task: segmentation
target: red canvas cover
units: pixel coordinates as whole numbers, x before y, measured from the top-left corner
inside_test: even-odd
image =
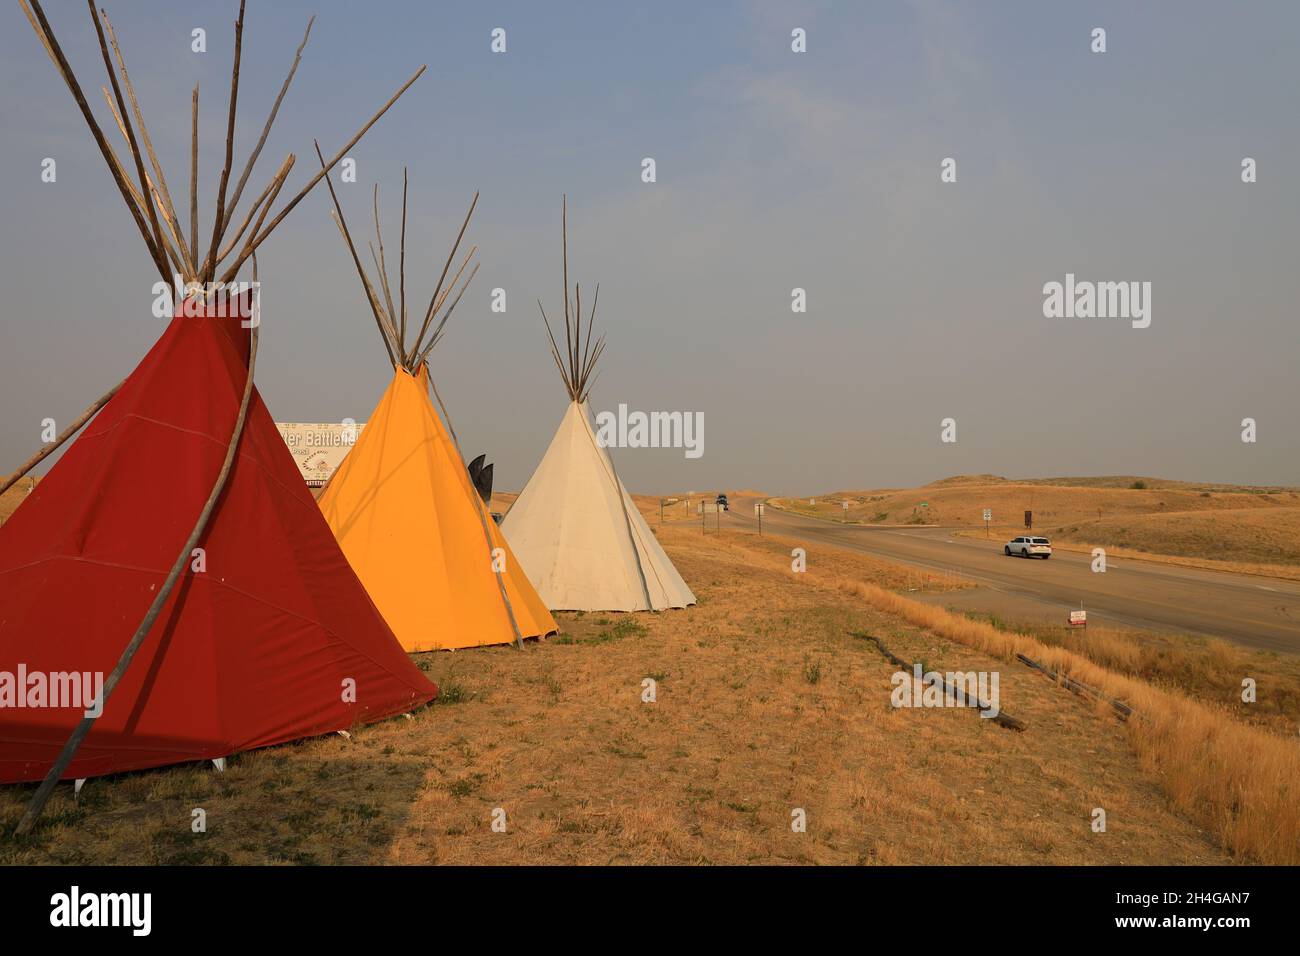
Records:
[[[409,711],[438,693],[401,648],[342,554],[255,389],[234,467],[203,539],[206,571],[185,570],[153,628],[64,777],[71,779],[215,757],[342,729]],[[237,318],[177,316],[123,386],[0,530],[0,673],[102,672],[107,677],[134,632],[194,525],[222,463],[244,387],[249,336]],[[83,710],[0,706],[0,782],[31,781],[45,776]],[[345,700],[347,679],[355,682],[355,703]]]

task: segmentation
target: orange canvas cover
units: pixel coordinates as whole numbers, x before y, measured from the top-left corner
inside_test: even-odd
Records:
[[[460,455],[429,400],[425,369],[416,377],[400,368],[355,443],[318,502],[346,557],[406,651],[449,649],[508,643],[516,639],[493,567],[493,551],[505,562],[502,576],[517,625],[525,639],[557,631],[557,626],[475,491]],[[491,550],[484,536],[484,519],[491,537]]]

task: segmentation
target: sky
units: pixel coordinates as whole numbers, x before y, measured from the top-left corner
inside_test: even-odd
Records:
[[[254,197],[289,151],[299,158],[288,186],[295,192],[315,166],[312,138],[335,150],[423,63],[430,69],[351,152],[359,182],[335,185],[357,232],[378,182],[387,246],[396,246],[403,166],[410,171],[407,280],[414,301],[426,302],[474,191],[482,193],[466,238],[478,244],[481,268],[429,363],[466,454],[494,459],[497,488],[522,488],[568,405],[537,309],[561,313],[560,198],[568,194],[570,280],[601,289],[596,325],[609,339],[590,406],[703,415],[703,455],[689,459],[682,449],[614,449],[621,478],[636,493],[751,487],[778,495],[906,485],[984,471],[1013,477],[1118,474],[1257,484],[1300,484],[1300,333],[1296,321],[1300,70],[1294,54],[1300,6],[1290,2],[944,3],[298,3],[249,3],[234,154],[241,169],[312,12],[318,15],[298,73],[245,196]],[[77,109],[16,4],[0,8],[0,284],[0,472],[38,450],[43,418],[64,425],[135,366],[165,326],[150,314],[156,272]],[[322,184],[259,250],[263,311],[257,383],[276,421],[366,420],[392,374]],[[200,218],[209,231],[224,141],[235,2],[138,2],[109,9],[173,195],[187,183],[191,86],[201,85]],[[1044,285],[1070,275],[1094,282],[1150,282],[1151,325],[1137,329],[1125,318],[1045,318]],[[88,13],[79,3],[47,3],[47,14],[103,125],[113,128],[98,89],[106,79]],[[194,28],[207,29],[207,53],[190,51]],[[41,182],[43,158],[57,160],[57,182]],[[807,52],[791,51],[793,29],[806,30]],[[792,312],[792,289],[806,290],[807,311]],[[1242,419],[1256,420],[1257,441],[1242,442]],[[1257,182],[1242,182],[1244,157],[1256,160]],[[956,160],[956,182],[940,181],[945,158]],[[493,29],[505,30],[506,53],[491,51]],[[492,290],[505,289],[506,312],[492,312]],[[956,442],[940,440],[945,418],[956,420]],[[1092,52],[1094,28],[1106,30],[1106,52]],[[655,159],[656,182],[642,181],[644,158]]]

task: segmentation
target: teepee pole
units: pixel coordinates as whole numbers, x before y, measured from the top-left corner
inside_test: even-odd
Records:
[[[516,644],[520,651],[524,649],[522,634],[513,610],[501,570],[493,568],[504,606],[516,640]],[[433,381],[432,375],[428,374],[427,379],[448,427],[464,474],[468,472],[453,424]],[[487,523],[489,519],[485,514],[486,506],[475,489],[471,488],[473,498],[483,531],[489,558],[491,561],[493,547],[490,533]]]
[[[426,360],[428,355],[441,338],[442,330],[478,271],[480,264],[476,263],[474,268],[457,295],[443,316],[434,334],[425,346],[414,364],[417,367]],[[448,291],[453,287],[449,286]]]
[[[386,306],[390,321],[395,324],[398,320],[397,312],[392,297],[386,263],[384,243],[382,238],[381,225],[378,209],[378,183],[375,182],[373,192],[373,202],[375,231],[378,244],[378,257],[376,257],[374,247],[371,245],[371,254],[378,272]],[[399,336],[399,349],[402,354],[403,365],[406,364],[408,357],[405,351],[404,336]]]
[[[100,9],[100,15],[121,74],[122,81],[131,104],[136,123],[140,130],[140,137],[149,158],[151,168],[158,187],[157,196],[166,222],[179,250],[180,258],[185,265],[187,274],[192,275],[196,272],[195,258],[185,240],[183,228],[179,227],[179,219],[170,194],[162,168],[159,162],[150,136],[113,27],[106,11]]]
[[[407,219],[407,204],[408,182],[407,169],[404,165],[403,176],[402,214],[400,237],[399,270],[399,294],[400,302],[399,306],[400,338],[404,345],[406,336],[407,320],[407,308],[405,286],[405,247]]]
[[[227,130],[224,161],[218,187],[216,211],[208,251],[202,263],[198,280],[203,283],[210,282],[217,267],[217,255],[226,218],[226,207],[227,191],[233,159],[233,146],[236,120],[245,8],[245,0],[241,0],[235,27],[235,38],[230,91],[228,105]]]
[[[124,383],[125,379],[113,387],[89,407],[52,442],[44,446],[41,451],[30,458],[0,484],[0,494],[2,494],[17,481],[57,449],[82,427],[114,396]]]
[[[270,132],[282,102],[293,79],[301,59],[302,53],[308,41],[315,18],[314,13],[308,20],[304,36],[296,50],[293,62],[274,102],[258,141],[250,155],[225,211],[224,221],[221,225],[222,234],[227,230],[234,211],[238,204],[244,188]]]
[[[276,174],[254,201],[248,210],[240,227],[234,237],[228,240],[225,247],[218,255],[218,264],[224,261],[235,248],[243,237],[253,219],[261,211],[258,224],[264,221],[271,205],[275,200],[296,159],[295,155],[290,152]],[[262,209],[265,202],[266,208]]]
[[[358,255],[331,180],[327,175],[325,180],[333,205],[334,219],[347,246],[368,298],[377,327],[380,332],[391,366],[396,370],[398,362],[394,350],[395,340],[386,327],[382,315],[382,306],[368,278]],[[319,160],[324,168],[325,161],[318,142],[314,140],[314,147]]]
[[[221,468],[214,482],[207,500],[167,576],[140,624],[104,684],[97,708],[102,716],[109,699],[150,631],[205,530],[230,475],[247,416],[252,395],[259,328],[255,325],[251,328],[247,376],[239,409]],[[97,717],[83,716],[36,792],[16,828],[15,834],[26,834],[36,822],[55,787],[93,726]],[[257,273],[254,260],[254,282]]]
[[[156,246],[142,212],[133,201],[128,185],[129,181],[120,171],[112,159],[112,151],[86,100],[80,85],[57,40],[38,0],[30,0],[30,9],[27,0],[20,0],[20,4],[39,38],[54,62],[79,108],[132,216],[161,277],[168,282],[171,278],[163,251]]]
[[[427,64],[416,71],[370,119],[344,145],[335,156],[318,171],[259,234],[251,235],[235,261],[221,276],[220,281],[226,284],[233,279],[243,264],[297,205],[355,145],[386,112],[427,69]]]
[[[462,240],[479,198],[477,191],[474,196],[457,238],[450,252],[432,296],[423,323],[412,347],[412,353],[419,353],[424,336],[439,306],[439,296],[451,264]]]
[[[154,235],[155,246],[161,253],[165,248],[165,241],[152,203],[148,197],[148,180],[145,172],[140,148],[134,133],[134,129],[128,118],[125,102],[109,55],[102,24],[96,15],[94,0],[87,0],[88,8],[95,30],[104,63],[117,104],[117,109],[125,126],[125,130],[135,165],[141,192],[145,194],[145,207]]]
[[[197,81],[192,91],[191,104],[191,112],[192,116],[191,129],[190,195],[190,246],[197,257],[198,227],[198,145],[199,85]]]
[[[621,505],[626,528],[636,562],[639,577],[646,602],[646,610],[655,611],[641,557],[637,537],[630,518],[625,490],[618,476],[612,457],[607,450],[601,448],[591,428],[586,411],[580,403],[579,408],[584,425],[584,429],[598,452],[598,457],[609,463],[609,472]]]

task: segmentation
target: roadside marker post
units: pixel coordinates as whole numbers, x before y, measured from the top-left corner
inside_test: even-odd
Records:
[[[986,540],[989,536],[989,525],[992,515],[991,509],[985,508],[983,511],[983,518],[986,528]]]

